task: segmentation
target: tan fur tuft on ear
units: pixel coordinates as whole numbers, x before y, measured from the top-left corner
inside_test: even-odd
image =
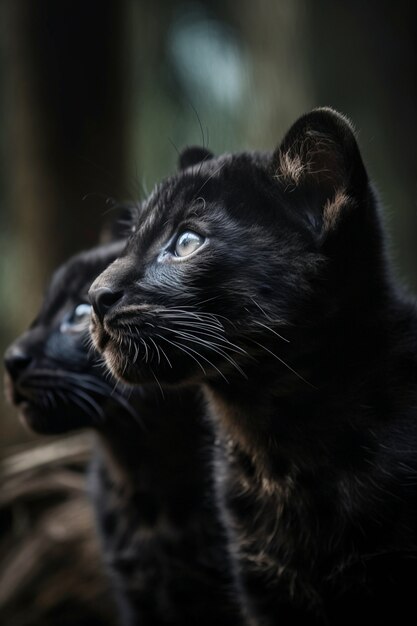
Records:
[[[338,184],[342,183],[345,172],[345,165],[343,161],[343,157],[332,138],[325,134],[308,128],[302,137],[284,152],[280,152],[277,166],[276,177],[280,180],[297,185],[308,178],[315,180],[316,184],[333,184],[336,190]]]
[[[332,230],[336,225],[342,209],[350,200],[344,189],[338,189],[333,198],[328,200],[325,205],[323,211],[323,217],[324,227],[326,231]]]
[[[280,154],[279,158],[278,171],[275,178],[297,185],[303,173],[305,166],[302,161],[300,155],[291,156],[290,151]]]

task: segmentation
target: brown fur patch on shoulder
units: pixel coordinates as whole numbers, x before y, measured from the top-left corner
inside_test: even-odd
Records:
[[[324,227],[326,231],[331,230],[335,227],[341,212],[342,207],[349,202],[349,197],[346,193],[344,189],[338,189],[333,198],[328,200],[324,206],[323,215]]]

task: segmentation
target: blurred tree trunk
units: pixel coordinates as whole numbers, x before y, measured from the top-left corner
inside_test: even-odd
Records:
[[[304,41],[309,22],[305,4],[307,0],[260,0],[255,3],[250,0],[243,0],[238,4],[230,0],[228,4],[232,21],[236,21],[241,37],[248,49],[252,66],[253,93],[251,105],[254,109],[250,126],[246,131],[248,146],[256,146],[274,149],[286,131],[296,118],[312,106],[314,90],[310,77]]]
[[[348,3],[318,0],[306,3],[310,27],[306,42],[309,71],[314,78],[315,105],[330,105],[341,110],[352,119],[358,131],[361,148],[371,176],[381,194],[387,223],[394,242],[394,257],[400,277],[417,289],[417,259],[415,251],[417,236],[417,206],[416,193],[417,153],[415,142],[417,131],[416,105],[417,99],[416,51],[417,33],[417,3],[401,0],[393,4],[390,0],[352,0]]]
[[[17,242],[15,276],[18,323],[22,329],[37,310],[42,292],[52,269],[77,249],[91,246],[96,242],[103,215],[110,206],[105,200],[110,196],[122,200],[126,195],[127,132],[125,46],[125,2],[114,0],[76,0],[61,2],[54,0],[8,0],[6,8],[8,47],[9,159],[12,194],[11,202]]]

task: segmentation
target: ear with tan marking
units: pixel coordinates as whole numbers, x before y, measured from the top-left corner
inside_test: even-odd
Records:
[[[344,116],[329,108],[319,108],[298,119],[285,136],[283,141],[273,155],[272,164],[273,175],[283,186],[285,191],[298,197],[303,196],[303,206],[307,206],[308,218],[315,228],[327,231],[334,229],[345,206],[350,202],[357,203],[366,191],[368,183],[368,177],[361,157],[352,126]]]

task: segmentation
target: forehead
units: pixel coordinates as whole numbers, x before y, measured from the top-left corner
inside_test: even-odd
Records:
[[[230,171],[231,157],[226,156],[198,164],[183,171],[157,185],[145,204],[137,226],[138,230],[142,229],[158,219],[173,219],[187,207],[191,205],[198,205],[206,198],[214,195],[223,178],[222,171],[227,167]]]
[[[43,319],[51,319],[65,304],[78,300],[86,295],[89,287],[98,274],[106,268],[123,250],[125,242],[115,242],[115,243],[97,247],[91,250],[78,254],[70,259],[56,270],[53,275],[46,293],[39,317]]]
[[[219,213],[216,209],[231,213],[236,210],[255,209],[261,195],[268,185],[267,164],[267,155],[244,153],[237,155],[226,155],[206,161],[189,168],[166,180],[157,186],[142,207],[136,221],[133,241],[140,241],[142,246],[181,222],[190,218],[200,220],[210,219]],[[244,212],[240,217],[245,218]]]

